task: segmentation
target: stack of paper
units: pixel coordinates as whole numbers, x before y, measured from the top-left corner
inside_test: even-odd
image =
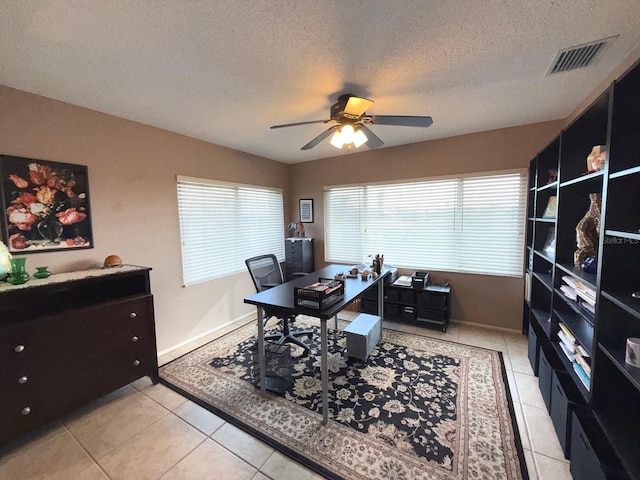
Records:
[[[558,336],[560,340],[559,345],[564,353],[571,362],[575,361],[576,344],[577,345],[575,337],[571,333],[569,329],[563,324],[559,323],[560,330],[558,332]]]
[[[595,305],[592,305],[588,303],[585,301],[580,301],[580,306],[592,314],[595,315]]]
[[[577,296],[584,300],[588,304],[591,306],[595,306],[596,300],[596,292],[579,281],[576,281],[576,288],[575,286]]]
[[[575,358],[576,362],[581,366],[585,373],[590,379],[591,375],[591,359],[588,353],[582,346],[578,346],[575,353]]]
[[[561,280],[565,283],[560,287],[560,289],[566,297],[570,299],[575,301],[577,300],[576,287],[576,282],[572,277],[568,276],[563,276]]]
[[[412,286],[412,278],[409,276],[405,276],[403,275],[398,278],[393,284],[393,285],[400,286]]]

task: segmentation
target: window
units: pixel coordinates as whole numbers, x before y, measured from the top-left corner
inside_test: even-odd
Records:
[[[177,187],[183,270],[183,281],[185,286],[246,271],[244,260],[254,256],[273,252],[280,261],[284,260],[283,230],[284,220],[282,190],[255,186],[240,185],[178,176]]]
[[[403,183],[325,188],[324,196],[325,232],[325,257],[328,262],[345,263],[370,263],[370,254],[383,253],[387,263],[399,267],[513,276],[522,275],[524,243],[526,182],[524,173],[503,174]]]

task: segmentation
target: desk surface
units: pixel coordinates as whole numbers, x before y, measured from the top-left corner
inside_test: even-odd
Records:
[[[330,265],[307,275],[297,278],[283,284],[245,298],[244,302],[250,304],[267,308],[283,314],[305,314],[328,320],[335,315],[356,298],[362,294],[365,290],[383,279],[387,275],[385,271],[375,279],[362,280],[358,278],[348,278],[344,280],[345,288],[345,294],[342,300],[322,311],[307,309],[295,306],[294,297],[294,287],[304,287],[316,282],[321,278],[333,279],[336,274],[349,271],[352,266],[340,265]]]

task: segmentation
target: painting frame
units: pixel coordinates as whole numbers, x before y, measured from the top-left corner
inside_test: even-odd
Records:
[[[299,199],[299,210],[300,222],[305,223],[314,223],[313,199]]]
[[[2,219],[0,223],[0,237],[12,254],[24,254],[74,250],[94,248],[91,208],[89,190],[88,166],[0,154],[0,205],[2,209]]]

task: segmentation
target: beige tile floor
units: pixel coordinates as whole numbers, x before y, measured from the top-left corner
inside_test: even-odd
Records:
[[[46,479],[75,480],[214,479],[235,480],[302,480],[323,478],[305,467],[162,385],[154,385],[145,377],[44,428],[0,450],[0,480]],[[526,338],[519,334],[461,324],[451,324],[446,334],[436,330],[385,321],[385,327],[432,336],[502,351],[529,473],[532,480],[570,480],[569,465],[563,455],[528,361]],[[161,357],[160,362],[165,363],[238,326],[234,325]]]

